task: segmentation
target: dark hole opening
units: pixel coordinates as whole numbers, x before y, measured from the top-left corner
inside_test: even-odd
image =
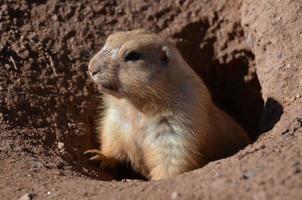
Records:
[[[217,22],[210,22],[206,19],[193,22],[188,24],[169,36],[171,38],[175,40],[177,46],[184,58],[188,63],[204,81],[211,93],[214,101],[219,107],[240,123],[254,141],[262,133],[270,130],[279,119],[283,112],[282,106],[276,101],[272,99],[268,99],[265,105],[261,94],[261,87],[256,74],[255,65],[255,57],[253,53],[244,42],[244,33],[240,24],[235,24],[232,30],[225,35],[219,36],[218,32],[221,25]],[[17,98],[19,107],[14,110],[1,106],[0,111],[5,114],[3,117],[15,125],[26,126],[29,122],[36,128],[48,126],[52,122],[50,126],[54,130],[49,137],[45,139],[50,147],[57,148],[55,145],[57,141],[63,142],[67,153],[61,157],[71,165],[73,170],[91,178],[102,180],[110,180],[114,179],[119,180],[126,178],[135,178],[142,179],[142,177],[135,173],[127,163],[123,164],[113,171],[100,172],[98,165],[87,162],[88,158],[83,155],[84,150],[94,148],[98,148],[99,144],[96,142],[95,121],[98,117],[98,111],[99,95],[93,88],[92,84],[85,86],[89,92],[89,98],[83,95],[78,97],[74,97],[77,91],[72,91],[76,86],[81,89],[88,77],[80,77],[80,71],[87,71],[87,66],[85,65],[74,71],[61,67],[63,76],[59,78],[52,78],[53,84],[58,83],[57,88],[64,87],[69,89],[64,96],[57,100],[58,94],[55,89],[49,90],[44,89],[39,93],[35,89],[35,95],[47,98],[47,104],[40,107],[27,105],[25,100]],[[52,56],[55,63],[63,63],[69,66],[72,65],[68,58],[68,51],[59,57]],[[36,65],[31,65],[28,70],[32,73],[32,71],[47,72],[52,70],[42,67],[41,62]],[[10,63],[10,56],[17,60],[19,59],[15,53],[4,49],[1,53],[6,58],[6,63]],[[33,82],[38,82],[34,76],[29,78]],[[70,84],[76,81],[77,86]],[[65,133],[56,134],[56,131]],[[1,105],[5,103],[0,101]],[[40,66],[42,69],[35,67]],[[74,124],[70,123],[71,119]],[[42,98],[41,102],[45,102]],[[56,138],[59,134],[60,138]]]
[[[259,124],[263,108],[263,101],[261,93],[261,87],[256,73],[254,60],[255,56],[245,43],[243,30],[239,25],[235,25],[230,33],[220,37],[215,33],[219,30],[211,28],[209,23],[206,19],[200,21],[194,22],[186,26],[172,36],[175,41],[178,48],[185,59],[188,63],[203,80],[212,94],[213,101],[223,110],[231,116],[245,129],[252,140],[256,139],[260,133]]]
[[[246,131],[252,140],[255,141],[261,132],[260,127],[260,122],[264,104],[262,97],[260,84],[258,80],[255,68],[254,55],[244,42],[244,34],[240,25],[236,24],[231,32],[222,38],[218,38],[216,33],[218,29],[213,28],[210,22],[206,19],[191,23],[177,31],[173,34],[169,36],[175,41],[177,47],[184,58],[188,63],[203,80],[211,92],[213,100],[216,104],[219,107],[235,119]],[[117,180],[123,178],[142,178],[127,165],[123,165],[110,174]],[[223,41],[226,41],[225,44],[219,44]]]

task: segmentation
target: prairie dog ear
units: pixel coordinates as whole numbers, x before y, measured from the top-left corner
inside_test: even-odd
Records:
[[[169,61],[169,52],[170,54],[169,49],[167,46],[163,46],[161,49],[160,56],[160,60],[163,64],[167,64]]]

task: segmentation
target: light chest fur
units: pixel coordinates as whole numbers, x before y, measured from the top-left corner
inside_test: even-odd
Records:
[[[175,162],[180,163],[179,159],[189,152],[190,148],[187,144],[193,145],[184,134],[178,134],[184,132],[181,127],[178,126],[178,123],[168,117],[169,113],[145,114],[139,111],[130,103],[125,99],[120,99],[110,96],[105,96],[104,98],[106,110],[102,126],[103,127],[101,135],[102,150],[105,154],[108,153],[108,155],[114,153],[119,160],[123,160],[130,161],[133,167],[147,177],[149,177],[153,174],[158,174],[158,171],[162,171],[166,174],[171,174],[175,169],[172,167]],[[193,166],[191,161],[182,160],[184,161],[179,165],[185,165],[189,164]],[[109,149],[116,152],[105,152]],[[161,163],[164,161],[170,163]],[[167,166],[163,170],[163,166]]]

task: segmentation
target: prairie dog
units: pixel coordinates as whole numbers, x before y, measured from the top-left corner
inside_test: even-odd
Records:
[[[97,153],[92,159],[100,160],[102,167],[113,167],[122,160],[130,161],[134,169],[149,179],[154,180],[166,178],[204,166],[210,161],[229,156],[249,144],[250,141],[243,129],[230,117],[213,104],[207,87],[199,77],[184,60],[175,46],[167,40],[156,34],[143,30],[132,30],[134,31],[118,32],[113,34],[108,37],[103,48],[91,59],[88,68],[94,82],[103,94],[104,106],[103,116],[99,120],[99,138],[101,145],[100,150],[88,150],[87,153]]]

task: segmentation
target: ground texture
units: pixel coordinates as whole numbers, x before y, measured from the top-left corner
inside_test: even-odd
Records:
[[[133,0],[129,1],[115,0],[94,1],[22,0],[18,1],[2,0],[0,4],[0,191],[1,199],[105,199],[252,199],[256,200],[275,199],[302,199],[302,0],[244,0],[218,0],[206,1],[161,0],[151,1]],[[87,65],[89,60],[103,45],[107,35],[118,30],[129,30],[136,28],[143,28],[157,32],[173,41],[189,64],[203,79],[210,90],[216,104],[228,113],[244,127],[255,142],[233,156],[210,163],[203,168],[161,181],[146,181],[128,178],[138,177],[123,165],[119,170],[109,172],[100,172],[96,164],[87,162],[87,158],[82,154],[85,150],[98,146],[95,140],[94,122],[98,114],[99,94],[94,88],[87,76]]]

